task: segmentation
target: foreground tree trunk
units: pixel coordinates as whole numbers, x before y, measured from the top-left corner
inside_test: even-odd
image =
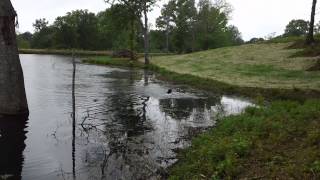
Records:
[[[18,50],[16,40],[15,27],[15,23],[16,13],[12,6],[10,0],[1,0],[0,3],[0,115],[13,115],[17,114],[28,113],[28,109],[25,91],[23,74],[19,58]]]
[[[315,42],[314,37],[314,26],[315,18],[316,8],[317,0],[313,0],[312,6],[311,17],[309,28],[309,32],[307,37],[306,44],[309,45],[313,44]]]

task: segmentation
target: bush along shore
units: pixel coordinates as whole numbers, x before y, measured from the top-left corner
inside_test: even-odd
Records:
[[[115,51],[94,51],[84,50],[74,49],[76,50],[68,49],[19,49],[19,53],[22,54],[43,54],[62,55],[72,55],[72,53],[73,53],[78,56],[87,57],[104,56],[108,58],[112,56],[114,52]],[[174,54],[168,53],[149,53],[154,57],[159,56],[163,56],[172,55]],[[138,58],[143,56],[143,53],[137,53]]]
[[[63,55],[72,55],[73,53],[77,55],[78,56],[108,56],[112,55],[112,51],[92,51],[78,50],[66,49],[62,50],[52,49],[19,49],[19,53],[22,54],[46,54]]]

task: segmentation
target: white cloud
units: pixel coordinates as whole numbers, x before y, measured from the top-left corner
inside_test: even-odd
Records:
[[[278,34],[282,34],[286,26],[290,20],[295,19],[303,19],[308,20],[310,15],[311,7],[311,0],[228,0],[234,6],[234,10],[231,23],[236,25],[242,33],[245,40],[247,40],[253,37],[263,37],[271,33],[275,32]]]

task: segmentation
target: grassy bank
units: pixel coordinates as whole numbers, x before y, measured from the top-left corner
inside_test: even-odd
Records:
[[[172,60],[172,58],[181,58],[185,56],[191,56],[195,57],[197,55],[191,54],[187,55],[182,55],[178,56],[174,55],[157,57],[158,56],[151,56],[152,64],[148,66],[149,69],[157,72],[160,78],[171,81],[190,85],[197,88],[216,92],[217,93],[234,95],[235,94],[256,98],[262,96],[270,100],[275,99],[292,99],[302,101],[307,98],[312,97],[320,97],[320,90],[312,88],[308,89],[299,87],[292,83],[289,88],[273,87],[265,83],[273,83],[264,80],[260,86],[245,86],[246,81],[241,79],[238,81],[244,83],[231,84],[220,79],[218,80],[209,76],[200,76],[191,71],[190,73],[183,69],[186,66],[191,66],[189,61],[183,59],[175,60],[182,62],[179,64],[176,63],[172,68],[169,64],[163,65],[163,61],[167,62]],[[134,61],[129,61],[128,59],[120,58],[112,58],[109,56],[93,56],[88,58],[85,58],[83,62],[93,64],[127,67],[133,67],[144,68],[142,60],[140,62]],[[256,76],[265,76],[266,80],[271,75],[266,72],[260,72],[263,74],[258,74],[260,69],[255,69],[249,65],[247,70],[253,71],[250,73],[256,73]],[[229,79],[228,74],[237,74],[233,68],[238,68],[233,66],[232,68],[223,70],[231,72],[225,72],[225,77],[221,79]],[[211,70],[209,65],[199,63],[199,66],[207,66],[211,72],[211,74],[218,74],[214,68]],[[309,72],[315,76],[319,77],[320,81],[320,74],[316,72]],[[223,66],[218,64],[215,65],[216,61],[213,60],[211,66]],[[258,81],[254,75],[246,78],[252,78],[252,80]],[[315,77],[312,80],[319,84]],[[207,52],[194,53],[196,54],[209,53]],[[243,48],[243,46],[233,47],[236,48]],[[288,50],[291,51],[296,52],[299,50]],[[254,47],[259,45],[249,45]],[[306,72],[306,77],[310,73]],[[220,49],[211,51],[220,51]],[[214,57],[214,55],[208,57],[206,58]],[[246,66],[245,62],[242,66]],[[259,66],[258,64],[254,66]]]
[[[240,46],[223,48],[182,55],[176,55],[164,57],[156,57],[152,58],[152,63],[157,66],[176,73],[183,74],[187,74],[206,79],[209,79],[235,86],[242,87],[271,89],[269,88],[284,89],[315,90],[320,91],[320,71],[305,71],[317,63],[317,58],[313,57],[290,57],[303,50],[301,49],[289,49],[290,43],[269,43],[267,44],[252,44]]]
[[[304,101],[310,97],[318,98],[320,87],[320,73],[317,69],[308,71],[318,64],[318,57],[302,57],[296,56],[307,50],[300,48],[292,48],[292,43],[268,43],[263,44],[252,44],[235,47],[223,48],[190,54],[165,57],[153,57],[151,67],[168,79],[192,85],[204,89],[225,92],[233,94],[238,93],[253,97],[261,95],[274,99],[298,99],[305,104],[287,101],[273,102],[269,107],[249,108],[242,115],[223,118],[214,129],[194,139],[190,148],[182,151],[179,155],[179,162],[171,168],[170,179],[288,179],[320,179],[320,131],[320,125],[320,100]]]
[[[196,88],[214,92],[217,94],[234,95],[244,96],[254,98],[252,99],[258,98],[262,98],[268,100],[292,100],[303,101],[311,97],[314,98],[320,98],[320,91],[316,90],[294,88],[290,89],[272,88],[266,88],[246,87],[234,85],[212,79],[213,78],[205,78],[190,74],[181,74],[152,64],[147,67],[152,71],[157,72],[158,78],[161,79],[182,84],[187,84],[191,86]]]
[[[272,103],[270,107],[256,108],[252,107],[247,109],[242,115],[229,117],[220,120],[216,128],[195,138],[190,148],[179,153],[179,157],[180,161],[171,169],[171,175],[170,179],[239,179],[244,178],[255,179],[320,179],[320,173],[320,101],[309,101],[303,104],[299,104],[295,102],[282,101]]]

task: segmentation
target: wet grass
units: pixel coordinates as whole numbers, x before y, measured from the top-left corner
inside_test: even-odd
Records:
[[[241,115],[228,117],[220,120],[217,127],[193,139],[191,147],[179,153],[179,161],[171,169],[171,174],[170,179],[255,179],[253,178],[262,179],[320,179],[320,173],[320,100],[311,100],[302,104],[290,101],[274,102],[269,107],[250,107]]]
[[[290,57],[294,54],[303,51],[302,49],[291,49],[287,48],[293,43],[267,43],[265,44],[252,44],[234,47],[229,47],[183,55],[176,55],[164,57],[155,57],[151,60],[153,64],[167,70],[182,74],[188,74],[202,78],[209,79],[240,87],[263,88],[270,89],[274,88],[279,89],[292,89],[315,90],[320,90],[320,71],[305,71],[316,64],[318,59],[310,57]]]

